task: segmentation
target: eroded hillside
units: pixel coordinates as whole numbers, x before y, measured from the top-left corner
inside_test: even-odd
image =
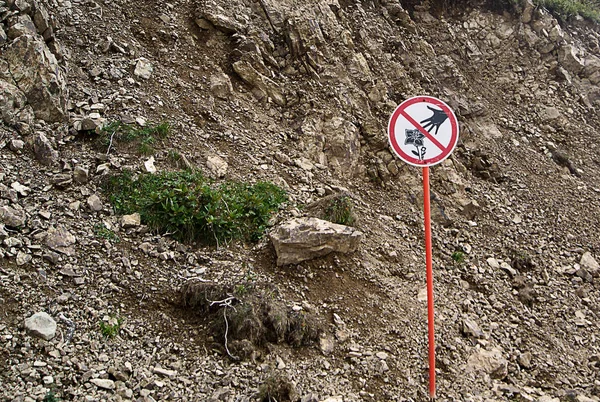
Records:
[[[600,192],[600,114],[600,36],[596,25],[576,20],[566,26],[529,2],[504,10],[477,4],[444,10],[443,2],[312,0],[167,1],[0,0],[0,136],[0,341],[0,397],[4,400],[122,400],[247,401],[251,400],[352,401],[419,401],[427,399],[427,345],[421,178],[419,169],[402,164],[389,150],[386,129],[390,114],[404,99],[423,94],[439,97],[452,106],[460,121],[461,139],[452,157],[432,170],[432,191],[439,400],[598,401],[598,303]],[[363,233],[360,249],[280,267],[268,235],[256,243],[237,241],[215,245],[175,241],[176,234],[150,231],[146,222],[125,221],[115,213],[105,189],[106,180],[129,169],[140,174],[154,168],[159,172],[198,168],[219,183],[230,179],[250,184],[269,180],[287,191],[288,200],[269,224],[274,228],[293,217],[321,216],[326,202],[340,194],[353,201],[356,229]],[[144,149],[120,142],[102,127],[118,121],[140,127],[162,122],[171,124],[166,138],[153,138]],[[275,335],[249,332],[248,339],[223,339],[222,316],[237,317],[265,316]],[[181,290],[206,289],[205,300],[215,301],[222,293],[247,302],[216,310],[181,297]],[[49,341],[28,332],[24,320],[39,312],[47,312],[58,327]],[[278,377],[280,393],[264,394]],[[292,329],[310,323],[304,339]]]

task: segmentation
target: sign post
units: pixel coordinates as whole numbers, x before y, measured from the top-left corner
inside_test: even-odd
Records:
[[[448,105],[439,99],[427,96],[418,96],[408,99],[399,105],[392,114],[388,126],[388,137],[391,147],[398,157],[410,165],[422,167],[423,175],[424,215],[427,289],[428,317],[429,392],[431,400],[435,399],[436,392],[435,369],[435,345],[433,279],[429,174],[429,167],[440,163],[452,153],[458,141],[459,127],[456,117]]]

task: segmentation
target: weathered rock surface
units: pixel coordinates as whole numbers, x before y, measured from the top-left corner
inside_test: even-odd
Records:
[[[466,373],[473,373],[482,372],[487,374],[494,378],[503,379],[508,373],[508,362],[504,357],[502,351],[499,349],[495,348],[490,350],[480,349],[473,353],[469,358],[467,362],[466,369]]]
[[[279,266],[298,263],[307,260],[323,256],[333,252],[348,253],[356,251],[363,236],[361,232],[352,227],[336,224],[316,218],[297,218],[288,221],[273,229],[269,235],[277,254],[277,262]]]
[[[55,164],[58,160],[59,156],[58,152],[54,149],[50,141],[43,132],[36,132],[34,139],[33,147],[36,158],[39,162],[45,165],[51,165]]]
[[[4,56],[9,65],[11,77],[17,87],[24,93],[28,103],[32,108],[37,118],[50,122],[59,122],[65,119],[67,91],[65,78],[55,56],[48,48],[41,38],[31,35],[22,35],[13,41],[6,50]]]
[[[44,312],[40,312],[33,315],[26,319],[24,324],[26,329],[34,335],[39,337],[45,340],[51,340],[56,335],[57,325],[54,319],[48,314]]]
[[[50,248],[56,251],[66,254],[70,255],[74,253],[72,246],[76,243],[76,238],[66,228],[62,226],[57,226],[59,227],[49,229],[46,238],[46,245]]]
[[[21,227],[25,225],[26,220],[26,216],[25,211],[20,210],[9,206],[2,206],[0,209],[0,222],[7,226],[14,227]]]

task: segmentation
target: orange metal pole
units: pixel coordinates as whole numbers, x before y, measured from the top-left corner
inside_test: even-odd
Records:
[[[429,391],[431,400],[435,399],[436,388],[435,375],[435,343],[434,320],[433,278],[432,259],[431,221],[430,206],[429,167],[423,167],[424,210],[425,236],[426,260],[427,293],[428,313],[428,330],[429,352]]]

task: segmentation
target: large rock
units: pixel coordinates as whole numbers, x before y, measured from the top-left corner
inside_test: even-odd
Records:
[[[315,116],[309,116],[304,121],[302,127],[302,132],[305,138],[304,143],[308,154],[311,155],[313,160],[323,165],[328,165],[335,172],[338,177],[345,178],[349,178],[353,176],[359,167],[360,147],[360,136],[359,129],[351,122],[341,117],[333,117],[325,120]]]
[[[278,84],[269,78],[259,72],[248,62],[244,60],[241,60],[234,63],[233,66],[234,71],[239,75],[241,79],[253,87],[257,96],[262,97],[268,96],[277,104],[281,106],[285,105],[286,101],[282,91]]]
[[[27,99],[24,93],[17,87],[5,81],[0,80],[0,117],[7,125],[18,128],[22,125],[31,126],[34,115],[32,108],[27,103]]]
[[[507,376],[508,370],[508,362],[504,357],[501,350],[496,348],[489,350],[479,349],[469,357],[467,363],[465,371],[468,373],[480,373],[482,372],[489,375],[493,378],[501,379]]]
[[[600,265],[592,255],[590,252],[585,252],[582,256],[580,262],[581,267],[583,268],[593,275],[597,274],[600,269]]]
[[[564,45],[559,48],[558,53],[558,58],[559,64],[563,67],[568,71],[572,73],[577,74],[584,68],[584,63],[577,55],[576,49],[571,45]]]
[[[26,215],[24,211],[16,209],[10,206],[2,206],[0,209],[0,223],[10,227],[20,227],[25,225],[26,219]]]
[[[49,229],[47,234],[46,241],[46,245],[53,250],[58,251],[65,254],[70,255],[74,254],[74,251],[72,247],[76,242],[76,238],[68,231],[63,227]]]
[[[50,340],[54,337],[56,333],[57,325],[55,321],[51,316],[44,312],[40,312],[33,315],[25,320],[25,328],[29,331],[34,335],[42,338],[46,340]]]
[[[36,158],[39,162],[45,165],[52,165],[58,161],[59,154],[52,146],[51,142],[48,139],[43,132],[37,132],[34,139],[33,147]]]
[[[22,35],[12,42],[6,50],[4,55],[9,65],[12,78],[17,87],[24,93],[37,118],[50,122],[59,122],[64,120],[66,111],[66,99],[67,95],[66,82],[55,56],[46,45],[40,36]]]
[[[348,226],[340,225],[316,218],[295,218],[284,223],[273,230],[269,235],[278,256],[277,265],[295,264],[307,260],[323,256],[333,252],[349,253],[356,250],[363,235],[360,231]]]

